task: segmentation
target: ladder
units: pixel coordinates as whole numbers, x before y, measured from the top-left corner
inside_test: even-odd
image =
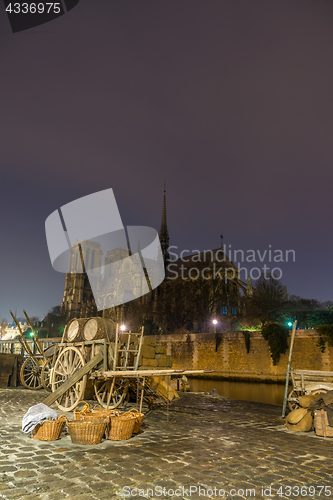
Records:
[[[118,328],[116,332],[114,353],[113,364],[113,371],[118,371],[130,370],[137,371],[140,357],[143,339],[143,334],[144,328],[143,326],[140,333],[126,333],[127,339],[127,343],[121,343],[121,337],[120,339]],[[133,364],[130,363],[131,359],[130,357],[131,353],[134,357],[134,360]],[[130,349],[132,342],[135,347]],[[120,358],[120,364],[118,364],[118,358]]]

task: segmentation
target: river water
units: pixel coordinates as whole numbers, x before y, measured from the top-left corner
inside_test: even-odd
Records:
[[[212,380],[194,379],[190,378],[188,381],[190,385],[190,390],[194,392],[200,392],[201,389],[210,393],[212,389],[216,389],[218,395],[236,399],[259,402],[271,404],[282,405],[283,403],[285,387],[284,384],[268,383],[241,382]]]

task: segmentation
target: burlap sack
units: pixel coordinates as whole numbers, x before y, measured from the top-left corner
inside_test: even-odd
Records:
[[[292,411],[292,412],[288,414],[285,421],[291,424],[296,424],[304,417],[307,412],[308,411],[304,408],[299,408],[297,409]]]
[[[292,431],[299,432],[308,432],[312,430],[313,428],[313,419],[312,415],[310,411],[308,413],[305,409],[306,413],[303,417],[299,422],[295,424],[291,424],[287,422],[284,425],[286,428]]]
[[[308,408],[311,402],[319,396],[317,395],[306,395],[299,398],[299,403],[302,408]]]

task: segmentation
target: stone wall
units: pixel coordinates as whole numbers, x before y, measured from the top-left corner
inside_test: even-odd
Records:
[[[167,355],[172,356],[172,368],[177,369],[197,370],[196,369],[214,370],[213,374],[204,376],[206,377],[246,380],[284,381],[286,375],[289,350],[282,356],[278,364],[274,367],[270,354],[268,342],[263,339],[260,332],[250,332],[250,353],[246,352],[244,332],[224,332],[216,335],[214,333],[206,334],[201,333],[185,335],[176,334],[150,337],[155,341],[155,349],[159,346],[163,346]],[[333,348],[327,346],[323,354],[318,346],[318,333],[314,330],[297,330],[295,338],[292,363],[293,368],[301,369],[333,371]]]
[[[144,369],[168,369],[172,367],[172,357],[166,354],[166,346],[156,343],[155,337],[151,336],[143,337],[143,341],[141,351],[141,355],[139,361],[139,369],[143,370]]]

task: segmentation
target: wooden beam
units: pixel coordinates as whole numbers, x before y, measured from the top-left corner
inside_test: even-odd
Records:
[[[215,371],[213,370],[185,370],[181,372],[183,373],[181,374],[185,375],[200,374],[207,373],[212,373]]]
[[[168,369],[164,370],[140,370],[136,371],[132,370],[124,371],[118,370],[93,372],[90,378],[97,378],[99,377],[110,378],[115,376],[120,378],[125,377],[130,377],[137,378],[135,377],[153,376],[173,374],[178,374],[176,373],[182,374],[185,370],[177,370]]]
[[[90,361],[68,379],[55,391],[48,396],[43,402],[45,405],[49,406],[52,404],[69,389],[81,379],[98,363],[103,360],[103,354],[104,353],[100,352],[93,357]]]

